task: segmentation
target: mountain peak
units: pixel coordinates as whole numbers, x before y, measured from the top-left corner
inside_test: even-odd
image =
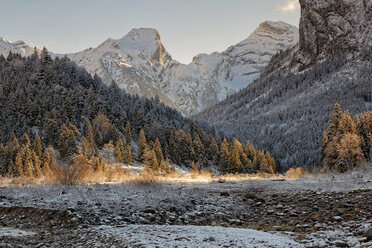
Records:
[[[155,29],[151,28],[134,28],[125,36],[128,36],[132,38],[132,39],[139,40],[149,38],[153,38],[155,37],[156,39],[160,38],[159,32]]]
[[[290,30],[297,29],[297,28],[287,23],[280,21],[276,22],[268,21],[264,21],[266,22],[262,22],[255,31],[256,32],[261,32],[274,33],[278,35],[283,35],[286,31]]]
[[[255,45],[260,44],[264,46],[268,44],[269,40],[273,44],[278,45],[276,44],[281,44],[285,45],[279,49],[286,47],[287,48],[291,45],[298,43],[299,32],[298,28],[287,23],[280,21],[279,22],[265,21],[258,26],[253,33],[249,35],[246,39],[238,43],[237,46],[244,46],[249,44],[253,44]]]
[[[0,42],[9,43],[10,43],[12,42],[6,39],[7,38],[0,37]]]
[[[149,58],[153,62],[158,62],[164,66],[170,58],[171,59],[170,55],[166,51],[161,41],[159,32],[157,30],[150,28],[137,28],[132,30],[126,35],[118,40],[112,41],[117,45],[119,49],[128,54],[132,54],[135,50],[135,53],[140,53],[139,55],[140,57]]]
[[[154,29],[150,28],[135,28],[128,32],[125,36],[118,40],[116,40],[120,43],[123,43],[123,45],[137,45],[135,46],[142,45],[157,44],[162,41],[160,41],[160,35],[158,31]]]

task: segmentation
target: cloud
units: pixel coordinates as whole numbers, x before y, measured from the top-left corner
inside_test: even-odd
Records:
[[[285,0],[287,1],[283,5],[279,7],[280,11],[282,11],[284,13],[293,12],[297,11],[300,7],[299,2],[298,0]]]

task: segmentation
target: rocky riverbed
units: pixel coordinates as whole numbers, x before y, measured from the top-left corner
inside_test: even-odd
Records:
[[[9,227],[37,233],[37,235],[13,237],[3,236],[0,247],[130,247],[162,247],[161,239],[147,238],[154,243],[136,243],[140,234],[144,235],[158,229],[158,235],[171,239],[173,243],[164,240],[163,247],[188,246],[197,245],[202,247],[239,246],[244,247],[245,242],[253,242],[246,240],[236,243],[230,243],[239,239],[244,231],[253,229],[285,238],[278,243],[273,243],[271,247],[372,247],[372,238],[368,231],[372,226],[372,183],[368,178],[352,183],[343,183],[340,177],[277,181],[268,179],[238,182],[232,181],[223,182],[213,181],[209,183],[197,184],[142,182],[127,184],[81,185],[65,187],[57,186],[7,187],[0,188],[0,227]],[[210,229],[211,234],[218,233],[223,226],[237,232],[229,238],[219,241],[216,235],[197,237],[189,236],[194,232],[202,233]],[[268,242],[272,237],[267,237],[262,242]],[[137,231],[138,235],[127,235]],[[198,239],[201,243],[191,243]],[[169,232],[169,227],[175,232]],[[199,227],[208,229],[195,229]]]

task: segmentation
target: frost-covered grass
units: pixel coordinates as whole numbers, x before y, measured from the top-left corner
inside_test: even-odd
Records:
[[[128,225],[123,227],[101,226],[96,229],[107,235],[114,235],[116,239],[122,240],[130,247],[254,247],[258,248],[271,247],[280,247],[284,248],[289,247],[303,247],[303,246],[286,237],[255,230],[239,228],[229,228],[214,226],[215,227],[199,226],[173,226],[151,225]]]

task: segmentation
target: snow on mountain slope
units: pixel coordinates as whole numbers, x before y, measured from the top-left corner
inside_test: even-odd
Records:
[[[294,46],[298,41],[298,28],[282,22],[267,22],[263,23],[246,39],[220,53],[202,54],[195,56],[190,64],[186,65],[172,59],[171,55],[166,51],[160,39],[160,35],[156,30],[147,28],[134,29],[121,39],[116,40],[110,38],[96,48],[90,48],[81,52],[69,54],[67,56],[92,74],[96,74],[102,78],[105,83],[110,84],[113,80],[122,88],[131,94],[136,94],[150,98],[158,96],[162,102],[181,111],[185,115],[195,114],[208,107],[215,104],[249,84],[261,74],[271,58],[276,52]],[[10,43],[3,38],[0,42],[0,53],[7,55],[10,50],[17,52],[24,56],[31,55],[33,50],[23,42]],[[55,54],[53,56],[64,56]]]
[[[298,41],[298,28],[282,22],[264,22],[246,39],[231,47],[221,53],[201,54],[194,57],[192,63],[187,65],[177,64],[167,71],[167,75],[164,79],[163,83],[165,91],[180,109],[187,114],[195,114],[208,107],[215,104],[224,99],[227,95],[232,94],[248,85],[261,74],[271,58],[276,52],[294,46]]]
[[[23,41],[20,41],[12,42],[4,38],[0,37],[0,54],[2,54],[5,56],[7,56],[11,50],[13,53],[17,53],[21,55],[22,56],[29,56],[33,54],[34,48],[33,48],[28,45]],[[40,52],[39,48],[38,51]]]

